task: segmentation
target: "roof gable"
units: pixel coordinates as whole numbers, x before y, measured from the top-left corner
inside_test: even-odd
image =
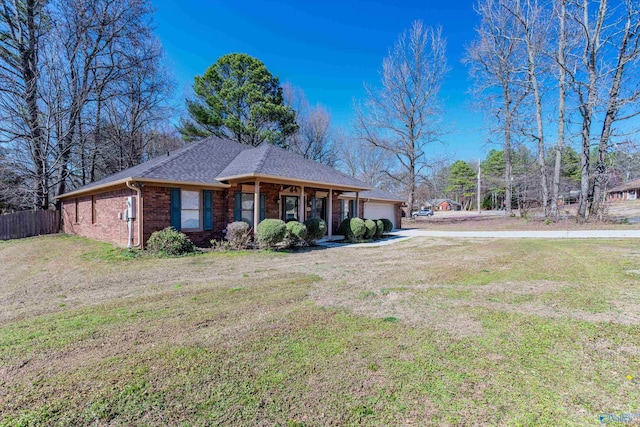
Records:
[[[331,167],[312,160],[306,159],[299,155],[270,144],[263,144],[258,147],[243,151],[218,175],[218,179],[223,180],[241,176],[264,175],[288,179],[329,184],[366,189],[371,187],[361,181]]]

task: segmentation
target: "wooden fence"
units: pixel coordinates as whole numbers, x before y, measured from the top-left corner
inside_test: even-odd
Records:
[[[46,234],[51,234],[59,232],[60,224],[60,220],[59,211],[51,210],[38,210],[34,211],[23,211],[4,215],[0,215],[0,240],[16,239],[21,238]]]

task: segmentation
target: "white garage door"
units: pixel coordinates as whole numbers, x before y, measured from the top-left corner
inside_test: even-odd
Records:
[[[395,222],[395,205],[387,203],[383,203],[365,202],[364,207],[364,218],[371,219],[380,219],[385,218],[389,219],[392,223],[395,230],[396,225]]]

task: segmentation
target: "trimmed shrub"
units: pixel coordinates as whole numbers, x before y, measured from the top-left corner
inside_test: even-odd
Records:
[[[364,220],[360,218],[355,217],[353,218],[348,218],[343,221],[340,228],[347,239],[352,242],[357,241],[363,238],[366,232],[366,228]]]
[[[383,222],[384,226],[384,232],[389,233],[387,232],[391,232],[393,228],[393,224],[389,219],[383,218],[380,220]]]
[[[241,221],[237,221],[231,223],[227,225],[226,232],[226,239],[230,244],[233,249],[237,250],[246,249],[249,245],[251,238],[250,227],[248,223]]]
[[[372,220],[367,219],[363,222],[365,222],[366,231],[364,237],[365,239],[369,239],[373,238],[376,232],[377,228],[376,223]]]
[[[376,232],[374,236],[377,240],[378,239],[383,235],[384,231],[384,225],[383,221],[378,219],[379,220],[375,220],[376,226]]]
[[[146,248],[151,252],[171,256],[178,256],[194,252],[195,250],[195,246],[185,234],[178,231],[172,227],[167,227],[167,228],[152,233],[146,244]]]
[[[304,222],[304,224],[307,228],[307,235],[306,239],[307,243],[312,244],[317,240],[319,240],[323,238],[325,234],[327,226],[324,220],[317,218],[309,219]]]
[[[259,223],[256,232],[257,240],[261,246],[268,247],[272,247],[283,241],[286,235],[287,229],[284,221],[277,219],[266,219]]]
[[[286,231],[287,229],[286,238],[287,242],[289,246],[298,244],[303,241],[307,238],[308,232],[306,225],[297,221],[290,221],[286,223]]]

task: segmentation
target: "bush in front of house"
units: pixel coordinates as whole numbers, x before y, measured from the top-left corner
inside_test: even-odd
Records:
[[[378,219],[379,220],[375,220],[376,226],[376,231],[374,237],[374,238],[379,239],[383,235],[385,227],[384,228],[384,224],[382,220]]]
[[[258,224],[256,231],[257,240],[261,247],[272,247],[282,242],[285,238],[287,231],[284,221],[277,219],[266,219]]]
[[[393,224],[390,219],[382,218],[381,221],[383,222],[384,226],[384,232],[387,233],[391,232],[393,228]]]
[[[308,232],[306,225],[297,221],[290,221],[286,223],[286,240],[288,246],[293,246],[298,244],[303,241],[307,238]]]
[[[323,238],[326,232],[327,227],[325,221],[321,219],[317,218],[305,220],[304,224],[307,228],[307,236],[305,240],[309,244],[313,244],[317,240],[319,240]]]
[[[376,232],[377,228],[376,223],[372,220],[368,219],[364,220],[366,229],[364,237],[365,239],[369,239],[373,238]]]
[[[249,245],[251,238],[250,227],[248,223],[241,221],[237,221],[231,223],[227,225],[225,238],[229,243],[233,249],[238,250],[246,249]]]
[[[195,250],[195,246],[185,234],[178,231],[172,227],[167,227],[167,228],[152,233],[146,244],[146,248],[151,252],[164,255],[173,256],[178,256],[194,252]]]
[[[355,217],[351,218],[347,218],[341,223],[340,227],[341,233],[345,236],[348,241],[355,242],[361,240],[364,236],[366,232],[366,228],[365,221],[360,218]]]

